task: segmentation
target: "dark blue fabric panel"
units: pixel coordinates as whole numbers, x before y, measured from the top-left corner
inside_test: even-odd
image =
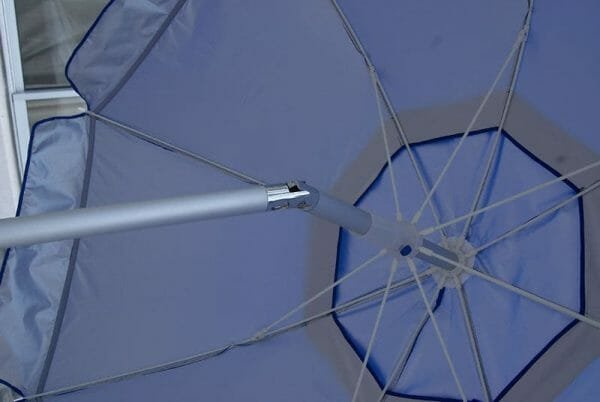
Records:
[[[570,2],[550,0],[536,4],[532,20],[531,31],[517,91],[522,96],[549,120],[573,136],[600,155],[600,135],[598,135],[597,106],[600,102],[600,82],[597,75],[600,70],[600,43],[596,40],[600,35],[600,26],[597,22],[600,17],[600,3],[593,0]]]
[[[363,61],[350,42],[334,10],[328,2],[311,0],[301,2],[264,0],[254,2],[203,0],[187,2],[141,65],[103,112],[110,116],[128,123],[164,139],[269,182],[302,179],[321,189],[329,188],[358,154],[379,126],[371,82]]]
[[[405,1],[381,0],[368,1],[356,0],[338,0],[376,67],[396,110],[408,110],[458,102],[481,96],[487,91],[514,43],[527,9],[527,2],[523,0],[512,0],[489,4],[473,0],[454,1],[450,4],[441,4],[416,0]],[[509,71],[501,84],[506,84]]]

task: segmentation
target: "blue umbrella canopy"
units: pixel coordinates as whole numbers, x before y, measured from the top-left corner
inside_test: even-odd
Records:
[[[5,256],[0,278],[0,399],[65,401],[197,399],[215,401],[243,401],[594,400],[589,383],[600,375],[599,220],[600,141],[594,122],[600,91],[599,5],[591,1],[573,3],[512,0],[490,4],[463,0],[450,3],[339,0],[261,1],[111,0],[69,60],[66,76],[88,105],[81,115],[47,120],[34,127],[18,216],[249,187],[300,179],[387,222],[413,225],[423,238],[451,252],[451,259],[426,248],[399,254],[312,215],[286,211],[114,233],[12,248]]]

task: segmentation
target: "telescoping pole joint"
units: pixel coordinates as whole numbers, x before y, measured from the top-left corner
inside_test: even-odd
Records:
[[[278,210],[288,208],[294,208],[303,210],[311,214],[340,226],[362,237],[378,246],[404,257],[412,256],[449,271],[453,270],[455,266],[447,262],[418,251],[420,247],[424,247],[451,260],[459,261],[456,254],[422,237],[415,226],[405,221],[386,220],[351,204],[338,199],[318,190],[302,181],[291,181],[287,183],[267,187],[268,210]]]

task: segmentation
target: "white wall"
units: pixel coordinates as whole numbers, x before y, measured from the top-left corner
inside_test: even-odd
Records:
[[[0,218],[14,216],[18,200],[20,183],[13,133],[11,127],[11,116],[8,104],[6,83],[5,66],[0,53],[1,66],[0,77]]]

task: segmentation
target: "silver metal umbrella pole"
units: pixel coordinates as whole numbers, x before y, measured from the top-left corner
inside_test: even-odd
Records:
[[[457,260],[454,254],[422,238],[414,226],[406,222],[389,222],[353,205],[330,196],[302,182],[290,182],[285,184],[269,186],[254,186],[243,189],[155,200],[76,209],[0,220],[0,248],[4,248],[76,238],[99,234],[196,221],[286,209],[299,209],[343,227],[382,247],[399,252],[403,256],[412,255],[442,267],[453,268],[452,264],[418,252],[419,247],[425,247],[452,260]]]
[[[107,206],[83,208],[0,220],[0,248],[77,238],[98,234],[180,223],[259,212],[267,210],[266,190],[262,187],[258,186],[245,189],[155,200],[108,205]]]

